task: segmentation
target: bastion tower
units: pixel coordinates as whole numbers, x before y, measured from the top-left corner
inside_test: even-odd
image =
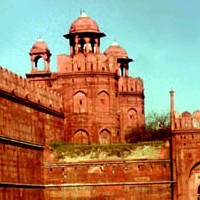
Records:
[[[31,81],[35,81],[40,82],[53,90],[57,90],[62,95],[63,101],[63,105],[61,109],[64,115],[64,134],[66,142],[79,143],[84,143],[88,144],[92,143],[103,144],[118,143],[125,142],[126,135],[134,128],[144,127],[144,95],[143,82],[141,78],[133,78],[129,76],[129,63],[134,60],[128,57],[127,52],[115,42],[102,53],[100,50],[100,38],[107,36],[100,31],[96,22],[89,17],[83,12],[71,25],[68,33],[64,37],[69,41],[70,51],[70,55],[62,54],[57,56],[57,72],[51,72],[50,67],[50,58],[51,54],[45,42],[40,39],[35,43],[30,51],[30,55],[32,64],[32,70],[26,77]],[[37,63],[39,59],[44,59],[44,69],[41,70],[37,68]]]

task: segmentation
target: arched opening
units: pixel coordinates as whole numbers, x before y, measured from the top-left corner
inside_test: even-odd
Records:
[[[193,200],[195,199],[200,200],[200,163],[197,163],[191,170],[190,172],[188,184],[189,189],[188,190],[189,200]]]
[[[110,110],[109,94],[105,91],[101,91],[98,95],[97,101],[98,99],[97,105],[98,111],[101,112],[109,112]]]
[[[89,144],[89,137],[88,133],[84,130],[79,130],[74,134],[73,139],[73,143],[82,144]]]
[[[131,125],[137,125],[137,112],[134,108],[130,108],[127,113],[128,120],[128,124]]]
[[[82,37],[79,41],[79,52],[82,52],[83,54],[84,50],[84,46],[86,42],[85,41]]]
[[[120,67],[120,76],[125,76],[125,65],[121,64]]]
[[[99,143],[102,144],[110,144],[111,142],[111,134],[109,130],[105,129],[104,129],[100,132],[99,137]]]
[[[73,98],[74,108],[74,112],[77,113],[82,113],[87,112],[87,97],[85,93],[81,91],[80,91],[76,93],[75,93]]]
[[[44,61],[42,57],[43,56],[37,56],[34,61],[35,65],[35,69],[38,71],[42,71],[44,68]]]

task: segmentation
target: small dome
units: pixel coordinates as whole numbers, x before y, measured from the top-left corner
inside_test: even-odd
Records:
[[[200,110],[195,110],[197,111],[193,112],[193,117],[200,117]]]
[[[186,117],[190,118],[191,117],[191,113],[187,111],[184,111],[181,115],[183,116],[181,117]]]
[[[36,52],[40,51],[44,52],[45,51],[49,51],[47,44],[41,39],[43,38],[39,38],[35,43],[32,48],[31,51],[31,52],[35,52],[36,50]]]
[[[75,33],[92,32],[97,33],[99,32],[99,28],[96,22],[89,17],[88,18],[87,14],[84,12],[83,11],[79,18],[74,21],[71,25],[69,32],[71,35],[71,33]]]
[[[118,58],[128,58],[127,52],[121,47],[120,46],[117,42],[113,42],[113,44],[111,46],[106,49],[104,53],[107,55],[114,55]]]

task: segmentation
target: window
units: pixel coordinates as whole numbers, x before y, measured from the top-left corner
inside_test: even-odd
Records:
[[[78,91],[80,92],[75,93],[73,99],[74,103],[73,101],[74,105],[74,112],[76,113],[80,113],[87,112],[87,97],[85,93],[81,91]]]

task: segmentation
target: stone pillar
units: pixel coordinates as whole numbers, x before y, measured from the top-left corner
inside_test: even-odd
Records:
[[[129,76],[128,72],[128,68],[126,66],[125,71],[125,76],[128,77]]]
[[[99,53],[100,52],[99,49],[99,43],[98,45],[99,41],[98,43],[98,38],[95,39],[94,49],[94,53]]]
[[[35,64],[34,60],[31,59],[31,65],[32,71],[35,71]]]
[[[74,54],[74,47],[72,46],[70,46],[70,53],[71,55]]]
[[[75,53],[77,54],[79,51],[78,36],[75,36]]]

